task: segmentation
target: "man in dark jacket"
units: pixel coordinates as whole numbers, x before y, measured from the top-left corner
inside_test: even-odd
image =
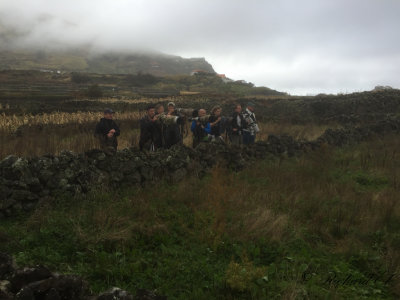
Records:
[[[154,141],[154,145],[155,149],[159,149],[164,147],[165,143],[165,126],[163,122],[161,120],[162,116],[164,116],[164,107],[162,104],[158,104],[155,108],[155,116],[154,118],[156,119],[154,123],[154,136],[153,134]]]
[[[149,106],[146,111],[146,115],[140,120],[140,139],[139,144],[140,150],[144,150],[142,149],[153,151],[155,150],[154,144],[155,132],[155,124],[156,118],[154,118],[155,116],[155,110],[154,106]]]
[[[221,135],[222,129],[223,129],[222,124],[222,119],[221,112],[222,114],[222,109],[220,106],[216,106],[212,108],[211,113],[209,120],[211,130],[210,135],[212,143],[213,142],[223,143],[224,141]]]
[[[104,110],[104,117],[100,119],[99,123],[96,126],[95,132],[95,136],[99,139],[101,149],[108,154],[115,154],[118,145],[117,138],[120,134],[120,130],[118,126],[113,119],[114,110],[109,109]]]
[[[235,110],[232,116],[231,127],[230,139],[232,144],[235,145],[242,145],[243,141],[243,131],[246,127],[246,122],[243,116],[242,112],[242,108],[240,104],[235,105]]]

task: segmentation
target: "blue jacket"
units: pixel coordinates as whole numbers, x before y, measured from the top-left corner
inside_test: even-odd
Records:
[[[204,129],[200,126],[197,125],[197,121],[193,120],[191,126],[191,130],[193,133],[195,137],[201,137],[205,136],[211,132],[211,127],[209,122],[208,121],[204,128]]]

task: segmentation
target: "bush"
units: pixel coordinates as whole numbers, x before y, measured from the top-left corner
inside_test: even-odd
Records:
[[[100,87],[96,84],[91,86],[90,86],[87,91],[87,96],[90,98],[101,98],[103,95],[103,93]]]
[[[155,84],[160,81],[157,77],[150,74],[144,74],[140,72],[137,73],[139,74],[133,75],[129,75],[127,78],[128,83],[132,84],[133,86],[142,87],[147,85],[151,85]]]
[[[86,74],[74,72],[71,75],[71,81],[78,84],[86,83],[90,81],[90,77]]]

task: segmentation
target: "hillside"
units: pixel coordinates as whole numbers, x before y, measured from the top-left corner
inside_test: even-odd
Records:
[[[95,54],[83,49],[75,49],[77,50],[54,51],[24,50],[14,51],[6,50],[0,51],[0,70],[56,70],[72,72],[84,72],[110,74],[135,74],[139,72],[151,74],[160,76],[165,75],[178,75],[189,74],[194,70],[203,70],[211,73],[215,73],[212,66],[203,58],[187,58],[159,53],[144,54],[134,53],[115,52],[99,53]]]

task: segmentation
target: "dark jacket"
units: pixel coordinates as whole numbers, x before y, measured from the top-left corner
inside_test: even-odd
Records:
[[[221,124],[222,118],[218,123],[213,126],[211,126],[211,130],[210,134],[216,137],[220,136],[221,134]],[[214,122],[219,118],[214,115],[211,115],[209,119],[209,123],[213,123]]]
[[[154,123],[153,143],[154,142],[155,149],[159,149],[164,147],[165,141],[165,125],[160,121],[162,120],[157,120]]]
[[[120,130],[118,126],[115,122],[115,121],[111,119],[101,118],[98,124],[96,125],[95,134],[99,139],[101,148],[106,149],[107,147],[111,147],[115,149],[116,151],[118,145],[117,140],[117,136],[121,135],[120,134]],[[109,138],[107,135],[111,129],[115,130],[113,137]]]
[[[242,130],[245,129],[247,124],[244,118],[242,113],[240,113],[234,112],[232,116],[231,127],[231,134],[236,135],[240,135],[242,134]],[[234,131],[233,130],[233,129],[238,129]]]
[[[145,147],[145,149],[150,150],[152,142],[153,143],[154,143],[155,129],[155,121],[151,120],[147,115],[141,119],[140,120],[140,135],[139,146],[142,151]]]
[[[177,113],[172,114],[180,117],[177,121],[177,123],[169,124],[165,124],[165,136],[164,134],[165,142],[165,148],[167,148],[167,149],[176,144],[182,143],[182,136],[181,132],[180,123],[182,119]]]
[[[98,136],[102,135],[103,136],[107,136],[107,135],[111,129],[114,129],[115,131],[114,136],[119,136],[120,134],[120,130],[118,126],[115,122],[115,121],[111,119],[101,118],[98,124],[96,125],[95,134]]]

